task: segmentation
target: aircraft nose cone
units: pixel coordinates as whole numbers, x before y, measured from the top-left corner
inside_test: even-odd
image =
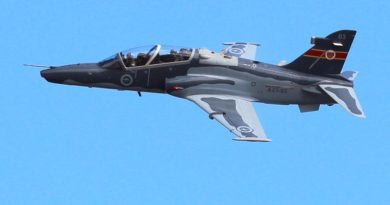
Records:
[[[61,84],[78,85],[85,85],[92,82],[94,79],[93,73],[98,73],[106,71],[94,63],[87,63],[85,64],[75,64],[60,66],[52,67],[49,69],[43,70],[40,72],[41,76],[49,82]]]
[[[41,76],[47,80],[48,81],[54,83],[60,83],[64,81],[63,71],[62,73],[59,69],[53,68],[54,69],[49,69],[43,70],[40,72]]]
[[[45,70],[40,71],[41,76],[46,79],[46,75],[47,77],[48,75],[49,72],[50,74],[49,69]]]

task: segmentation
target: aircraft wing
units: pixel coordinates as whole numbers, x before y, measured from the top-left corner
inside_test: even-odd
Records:
[[[270,142],[271,140],[267,138],[263,129],[258,119],[255,111],[251,102],[247,100],[239,98],[235,96],[215,95],[191,95],[186,97],[188,99],[195,103],[208,113],[210,119],[215,119],[219,122],[229,130],[239,137],[233,140],[243,141],[266,142]]]
[[[228,56],[233,56],[241,58],[243,58],[251,60],[255,60],[256,58],[256,51],[259,44],[252,43],[234,42],[228,42],[223,44],[229,46],[223,50],[223,53]]]

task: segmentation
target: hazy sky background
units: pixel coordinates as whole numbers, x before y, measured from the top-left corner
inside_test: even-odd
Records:
[[[135,204],[139,205],[174,204],[216,204],[231,205],[288,204],[329,205],[390,204],[390,142],[389,39],[390,1],[342,1],[338,0],[314,1],[99,1],[0,0],[0,29],[0,205],[25,204],[95,204]],[[267,134],[274,142],[268,143],[249,143],[232,141],[233,135],[215,121],[209,120],[206,113],[190,102],[165,95],[144,93],[142,98],[131,92],[50,84],[40,77],[38,69],[23,67],[23,63],[57,65],[98,61],[124,49],[157,43],[209,48],[218,51],[224,47],[220,44],[227,41],[248,41],[262,44],[257,55],[258,60],[276,64],[281,60],[291,61],[310,47],[309,40],[312,35],[323,36],[340,29],[356,29],[358,32],[343,70],[359,70],[355,88],[368,118],[364,120],[353,117],[337,105],[332,107],[322,106],[319,112],[300,114],[297,106],[254,105]]]

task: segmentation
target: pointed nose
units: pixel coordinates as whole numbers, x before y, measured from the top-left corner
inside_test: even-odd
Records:
[[[42,77],[46,79],[49,82],[61,84],[78,85],[82,85],[94,82],[95,80],[100,78],[96,78],[95,74],[100,73],[106,70],[94,63],[86,63],[84,64],[75,64],[53,67],[50,69],[43,70],[40,72]]]
[[[46,79],[48,81],[54,83],[62,83],[65,79],[65,74],[62,70],[61,68],[52,68],[50,69],[42,70],[40,73],[42,77]]]

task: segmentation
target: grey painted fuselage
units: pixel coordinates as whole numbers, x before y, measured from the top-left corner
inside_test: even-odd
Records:
[[[199,50],[195,49],[193,58],[188,62],[173,63],[142,66],[127,70],[120,68],[103,68],[99,63],[78,64],[55,67],[41,71],[41,75],[47,80],[54,83],[93,87],[161,93],[167,93],[179,97],[201,93],[238,96],[258,102],[277,104],[334,104],[334,100],[330,97],[317,86],[321,82],[325,82],[336,85],[353,86],[352,82],[341,78],[337,76],[329,77],[315,75],[303,73],[278,66],[240,58],[239,57],[237,66],[215,65],[200,63],[199,58]],[[130,82],[124,82],[124,76],[131,77]]]
[[[237,136],[236,141],[269,142],[251,102],[259,102],[273,104],[297,104],[301,112],[318,111],[321,104],[331,105],[337,103],[354,116],[364,118],[365,115],[353,88],[353,81],[358,72],[350,71],[341,72],[356,33],[354,30],[341,30],[332,33],[324,38],[312,37],[311,41],[312,47],[293,61],[288,64],[277,66],[256,61],[256,49],[259,44],[238,42],[226,43],[227,47],[219,53],[203,48],[196,49],[159,45],[151,47],[139,47],[120,52],[98,63],[78,64],[55,67],[41,71],[41,75],[50,82],[73,85],[137,91],[139,95],[143,92],[165,93],[192,101],[207,113],[210,119],[215,119],[231,132]]]

